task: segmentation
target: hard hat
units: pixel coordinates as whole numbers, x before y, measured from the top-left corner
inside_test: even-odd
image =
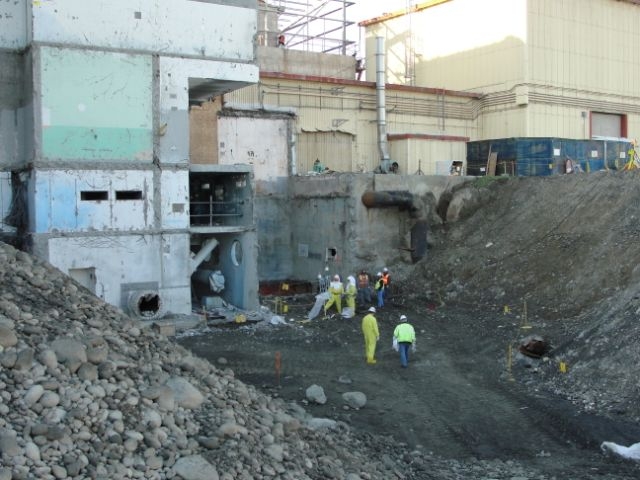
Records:
[[[334,280],[339,281],[340,279],[339,275],[335,274],[337,275],[334,275]]]
[[[401,315],[400,317],[400,321],[403,322],[407,321],[407,317],[405,315]]]
[[[367,310],[372,313],[376,313],[376,308],[372,306],[373,307],[371,307]]]
[[[381,272],[377,272],[376,276],[382,276],[382,273]]]
[[[383,269],[383,273],[384,271],[385,273],[389,271],[388,270],[385,266]]]

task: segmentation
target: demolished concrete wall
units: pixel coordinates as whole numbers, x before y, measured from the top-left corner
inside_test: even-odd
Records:
[[[437,208],[438,202],[457,185],[469,181],[465,177],[385,175],[344,173],[326,175],[291,177],[288,196],[279,198],[261,197],[256,199],[263,212],[269,212],[269,221],[258,222],[260,250],[259,273],[261,279],[270,281],[292,279],[314,282],[319,274],[338,274],[345,278],[364,268],[372,273],[385,267],[396,268],[410,265],[415,261],[412,243],[412,230],[418,221],[424,221],[426,225],[443,222]],[[411,197],[415,212],[402,205],[392,205],[369,208],[361,201],[364,192],[404,192]]]

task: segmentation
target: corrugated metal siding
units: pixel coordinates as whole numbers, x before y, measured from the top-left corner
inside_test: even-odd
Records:
[[[410,138],[409,139],[395,140],[390,143],[390,152],[391,160],[398,162],[400,174],[415,174],[434,175],[438,174],[437,166],[438,162],[458,160],[464,160],[466,152],[466,142],[439,140],[430,140]]]
[[[477,107],[479,128],[476,138],[539,137],[585,138],[598,133],[598,125],[592,130],[584,116],[596,112],[627,115],[627,137],[640,138],[640,8],[636,4],[607,0],[488,0],[457,0],[367,27],[367,80],[375,81],[375,36],[386,37],[387,82],[483,92],[484,96]],[[407,57],[415,61],[415,76],[407,77]]]
[[[584,0],[537,0],[529,2],[529,67],[530,81],[594,92],[613,93],[636,96],[640,88],[640,9],[636,6],[621,2],[613,2],[609,0],[590,0],[586,9]]]
[[[375,67],[375,36],[386,37],[387,82],[391,83],[408,84],[443,87],[458,90],[466,90],[482,87],[483,92],[502,90],[505,85],[514,85],[525,77],[524,67],[526,32],[526,0],[493,0],[480,2],[476,0],[455,0],[371,26],[367,31],[367,65]],[[375,81],[375,69],[370,67],[367,71],[367,80]],[[415,66],[415,78],[408,72],[407,63]]]
[[[281,79],[262,79],[258,85],[247,87],[224,96],[224,103],[228,108],[253,106],[275,114],[289,112],[296,115],[297,147],[297,172],[303,173],[311,169],[313,161],[318,158],[325,163],[321,157],[337,148],[341,150],[346,149],[346,134],[351,139],[350,158],[340,153],[340,168],[344,171],[372,171],[381,164],[377,133],[376,91],[373,86],[338,85],[316,82]],[[440,134],[444,132],[450,135],[475,136],[477,132],[474,117],[474,99],[414,91],[387,90],[387,133]],[[316,140],[303,139],[306,134],[315,132],[327,142],[326,150],[314,150],[310,147]],[[447,149],[445,159],[450,159],[451,152]],[[457,160],[465,160],[463,150]],[[438,157],[440,151],[429,153]]]
[[[298,138],[298,172],[302,174],[312,171],[314,162],[317,158],[323,166],[331,170],[338,171],[353,171],[352,156],[352,136],[346,133],[334,132],[302,132]]]

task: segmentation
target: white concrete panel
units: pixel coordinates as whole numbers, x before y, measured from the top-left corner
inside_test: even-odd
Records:
[[[188,234],[177,234],[169,236],[155,235],[103,236],[60,238],[53,238],[48,241],[49,262],[66,273],[71,269],[94,268],[96,279],[96,295],[112,305],[121,306],[122,289],[121,285],[134,283],[157,283],[164,310],[179,314],[190,314],[190,295],[189,278],[187,267],[189,265]]]
[[[36,172],[33,183],[35,190],[33,197],[35,204],[35,232],[40,233],[55,231],[120,231],[141,230],[153,227],[153,204],[152,171],[121,171],[57,170]]]
[[[33,39],[38,42],[50,42],[59,44],[135,50],[160,51],[165,55],[191,55],[245,62],[254,60],[253,38],[257,29],[257,11],[253,9],[188,0],[48,0],[33,3]]]
[[[161,192],[161,224],[162,228],[174,228],[176,229],[189,227],[189,173],[185,170],[180,171],[162,171],[160,180],[161,184],[160,188]]]
[[[0,2],[0,48],[7,49],[19,49],[24,48],[27,44],[27,0],[13,0]]]
[[[212,82],[212,88],[216,88],[218,82],[221,88],[237,83],[237,89],[256,82],[259,78],[259,71],[257,65],[239,64],[215,61],[161,57],[160,61],[160,156],[162,163],[188,163],[189,155],[189,79],[205,79]]]
[[[224,117],[219,120],[219,138],[221,139],[219,147],[219,163],[229,165],[241,163],[253,165],[254,177],[257,181],[269,181],[288,176],[289,161],[287,120],[281,119],[267,119],[247,117],[234,118]]]

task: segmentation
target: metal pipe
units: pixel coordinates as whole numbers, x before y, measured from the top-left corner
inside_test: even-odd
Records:
[[[192,258],[191,265],[191,275],[196,271],[198,267],[212,251],[216,248],[219,243],[215,238],[211,238],[204,243],[201,248],[199,252]]]
[[[414,196],[410,193],[406,191],[365,191],[362,196],[362,202],[367,208],[392,207],[401,207],[411,209],[414,202]]]
[[[381,168],[382,172],[387,173],[390,166],[388,148],[386,125],[386,112],[385,89],[385,66],[384,37],[376,37],[376,83],[377,105],[377,115],[378,137],[379,151],[381,159]]]

